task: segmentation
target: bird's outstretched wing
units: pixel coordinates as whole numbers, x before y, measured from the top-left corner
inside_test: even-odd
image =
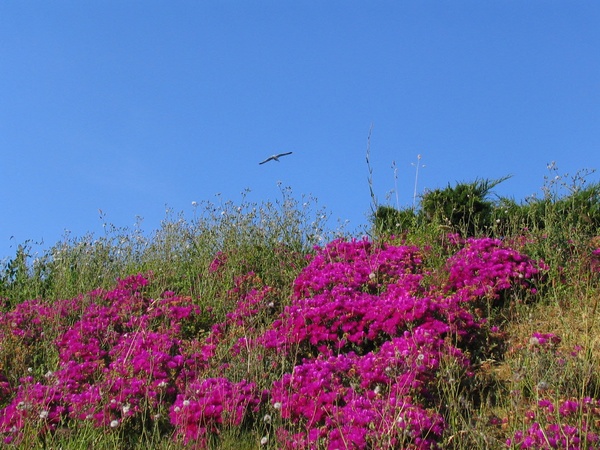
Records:
[[[274,157],[272,156],[263,161],[258,164],[260,165],[270,161],[274,159]]]
[[[293,153],[294,152],[285,152],[287,153],[282,153],[270,156],[270,157],[263,161],[259,163],[259,165],[263,164],[272,160],[279,161],[279,159],[280,157],[289,155]]]

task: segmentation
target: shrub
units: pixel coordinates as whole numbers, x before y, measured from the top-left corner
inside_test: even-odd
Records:
[[[492,189],[510,177],[507,176],[496,180],[479,179],[469,183],[458,183],[453,188],[449,185],[444,189],[437,189],[424,193],[421,200],[421,210],[428,222],[438,225],[448,226],[465,237],[474,236],[486,233],[492,224],[492,214],[494,203],[488,199]]]

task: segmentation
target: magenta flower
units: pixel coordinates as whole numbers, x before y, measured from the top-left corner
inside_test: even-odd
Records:
[[[186,443],[192,440],[203,446],[207,446],[207,440],[210,434],[218,434],[222,426],[238,426],[250,415],[258,410],[261,399],[254,383],[243,380],[238,383],[233,383],[225,378],[210,378],[203,380],[199,380],[189,383],[184,392],[179,394],[170,409],[171,422],[176,426],[176,437]]]

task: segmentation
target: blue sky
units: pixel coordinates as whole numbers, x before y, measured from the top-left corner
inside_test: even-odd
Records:
[[[330,214],[330,226],[347,219],[350,230],[366,225],[371,203],[365,157],[369,128],[373,125],[370,146],[374,188],[380,203],[404,206],[412,205],[417,155],[422,154],[418,192],[478,178],[513,177],[496,188],[498,194],[522,199],[541,190],[549,161],[556,161],[560,174],[600,166],[600,3],[579,1],[221,1],[6,1],[0,2],[0,174],[4,187],[0,192],[0,259],[13,254],[17,244],[29,239],[52,245],[69,229],[74,236],[102,232],[98,209],[116,226],[131,226],[140,215],[143,229],[150,232],[164,219],[166,207],[192,217],[192,202],[221,198],[239,203],[246,188],[251,202],[273,201],[279,197],[278,182],[291,188],[294,196],[313,195]],[[257,164],[270,154],[294,151],[279,163]],[[588,181],[597,182],[600,176],[595,172]]]

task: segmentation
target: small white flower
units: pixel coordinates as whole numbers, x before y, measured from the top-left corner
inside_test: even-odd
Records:
[[[260,444],[262,445],[266,445],[268,441],[268,436],[263,436],[261,439]]]
[[[110,426],[111,428],[115,428],[119,425],[119,421],[117,420],[113,420],[112,422],[111,420]]]
[[[372,280],[376,277],[375,273],[371,272],[370,274],[369,272],[369,279]]]
[[[49,412],[45,410],[44,410],[40,412],[40,419],[46,419],[48,416]]]
[[[122,407],[123,414],[127,414],[130,410],[130,405],[128,404],[124,405]]]
[[[266,414],[263,419],[264,422],[267,423],[271,423],[272,419],[271,415],[267,414]]]
[[[44,376],[47,378],[49,378],[53,376],[53,372],[49,370]]]
[[[537,385],[537,389],[541,391],[547,390],[549,387],[549,383],[545,381],[540,381]]]
[[[28,367],[27,370],[28,373],[32,373],[33,369],[30,367]]]
[[[176,413],[181,411],[181,408],[178,406],[177,405],[174,409],[174,410]]]
[[[189,406],[190,402],[190,401],[186,399],[186,400],[183,401],[183,406],[185,407]]]
[[[381,387],[379,385],[375,387],[374,392],[377,396],[381,391]]]
[[[276,402],[277,403],[274,403],[273,407],[275,408],[273,409],[279,410],[283,407],[282,406],[281,402]]]

